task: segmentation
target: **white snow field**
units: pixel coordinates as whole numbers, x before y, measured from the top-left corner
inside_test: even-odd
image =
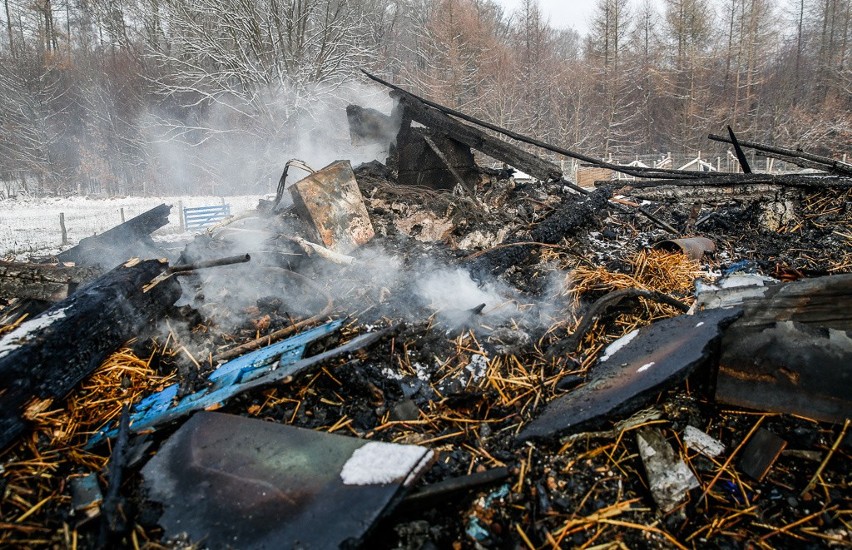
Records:
[[[81,197],[61,198],[32,198],[0,200],[0,259],[24,261],[28,255],[51,255],[76,244],[83,238],[101,233],[121,223],[121,209],[125,210],[123,219],[127,220],[163,203],[172,205],[169,224],[153,233],[154,240],[173,240],[183,237],[188,238],[204,229],[186,233],[180,233],[179,202],[184,207],[210,206],[222,204],[223,197],[209,196],[185,196],[181,197],[158,197],[92,198]],[[224,202],[230,205],[232,215],[255,209],[261,196],[224,196]],[[65,226],[67,231],[68,245],[61,247],[60,213],[64,213]]]

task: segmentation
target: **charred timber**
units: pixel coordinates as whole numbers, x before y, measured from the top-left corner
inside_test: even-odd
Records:
[[[538,140],[481,120],[461,112],[417,96],[362,69],[363,73],[369,78],[401,94],[443,113],[491,130],[521,142],[525,143],[597,166],[638,177],[690,178],[697,177],[697,173],[675,170],[633,167],[626,167],[610,163]],[[523,169],[520,165],[515,167]]]
[[[852,178],[798,174],[775,175],[771,174],[724,174],[724,175],[704,177],[697,180],[668,180],[636,181],[628,183],[630,187],[639,189],[666,186],[693,187],[717,187],[737,185],[768,185],[805,188],[830,188],[847,189],[852,188]],[[612,182],[601,182],[610,186]]]
[[[6,262],[0,262],[0,298],[7,299],[13,298],[39,300],[49,302],[56,302],[65,299],[71,294],[82,284],[94,279],[102,273],[101,269],[93,267],[79,267],[50,264],[37,264]]]
[[[250,254],[243,254],[217,259],[201,261],[195,263],[172,266],[167,271],[171,273],[181,274],[207,268],[231,265],[249,262],[251,258]]]
[[[735,134],[730,124],[727,128],[730,137],[730,141],[734,147],[736,156],[744,174],[751,174],[752,170],[746,158],[738,139]]]
[[[73,262],[80,265],[95,266],[111,268],[133,257],[157,257],[161,255],[151,239],[150,234],[161,227],[167,225],[171,206],[162,204],[98,235],[82,239],[79,244],[61,253],[56,257],[63,262]]]
[[[0,449],[16,440],[26,429],[25,413],[30,404],[62,398],[123,344],[161,317],[180,295],[180,285],[175,278],[166,278],[151,287],[150,282],[166,273],[168,263],[157,260],[140,261],[135,260],[113,269],[38,316],[26,321],[0,339]]]
[[[399,121],[374,109],[364,108],[350,103],[346,109],[350,132],[350,140],[354,145],[374,143],[385,146],[393,140],[399,126]]]
[[[793,414],[824,421],[841,423],[852,416],[852,399],[848,390],[852,385],[852,313],[848,305],[852,299],[852,273],[804,280],[770,287],[762,298],[744,301],[744,315],[728,329],[723,340],[715,398],[718,402],[766,411]]]
[[[831,158],[813,154],[799,149],[793,149],[773,146],[756,142],[737,139],[739,145],[751,148],[771,156],[805,167],[822,169],[835,174],[845,176],[852,176],[852,165]],[[709,134],[708,138],[714,141],[726,143],[732,143],[731,139],[726,137],[713,134]],[[802,162],[807,164],[800,164]]]
[[[454,120],[439,110],[425,104],[416,98],[404,92],[393,92],[402,107],[410,118],[437,132],[496,159],[507,163],[539,179],[546,181],[561,178],[561,170],[557,166],[508,143],[487,134],[482,131]]]

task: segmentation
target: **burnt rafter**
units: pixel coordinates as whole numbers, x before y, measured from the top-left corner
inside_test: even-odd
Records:
[[[830,173],[842,176],[852,176],[852,164],[807,152],[800,149],[794,149],[769,145],[737,138],[738,145],[756,150],[763,156],[779,159],[806,168],[811,168],[826,171]],[[725,143],[733,143],[730,137],[708,134],[709,140]]]
[[[443,112],[426,104],[419,99],[407,93],[395,90],[392,94],[411,119],[424,125],[458,142],[518,168],[543,181],[561,179],[561,171],[559,167],[506,142],[488,135],[482,131],[454,120]]]
[[[700,173],[688,172],[677,170],[620,166],[573,151],[549,144],[539,140],[501,127],[476,118],[451,108],[439,104],[413,94],[362,69],[363,73],[372,80],[390,88],[401,95],[438,111],[444,115],[449,115],[504,135],[515,140],[591,164],[636,177],[657,178],[679,178],[690,179],[700,177]],[[472,145],[471,146],[489,154],[487,152]],[[531,172],[529,173],[536,177],[541,177]],[[503,144],[500,140],[495,140]],[[491,137],[483,133],[487,137]]]

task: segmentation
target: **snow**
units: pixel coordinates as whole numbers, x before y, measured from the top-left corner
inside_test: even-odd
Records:
[[[651,367],[655,365],[655,362],[650,362],[643,365],[638,369],[637,368],[637,373],[640,373],[645,371]]]
[[[0,358],[4,357],[16,349],[22,346],[28,339],[30,334],[48,327],[57,321],[66,317],[64,308],[34,318],[23,323],[14,330],[3,337],[0,341]]]
[[[340,475],[344,485],[366,485],[387,484],[402,481],[406,481],[431,459],[433,451],[412,445],[402,445],[383,442],[371,441],[354,451],[343,467]]]
[[[168,225],[153,233],[154,239],[165,241],[191,237],[193,233],[181,233],[178,203],[188,207],[222,204],[222,197],[207,196],[155,197],[93,198],[75,196],[67,198],[32,198],[0,200],[0,258],[25,260],[25,255],[37,252],[47,255],[58,253],[61,249],[60,213],[64,213],[65,223],[69,243],[68,247],[75,245],[83,238],[101,233],[121,223],[121,210],[124,209],[124,219],[128,220],[163,203],[173,205]],[[260,195],[224,197],[225,203],[231,205],[231,213],[236,215],[256,208]]]
[[[624,347],[638,335],[639,329],[636,329],[625,335],[613,342],[604,350],[604,355],[600,358],[600,362],[605,362],[617,352]]]
[[[480,354],[473,354],[468,365],[464,368],[472,375],[472,382],[477,383],[483,379],[486,373],[488,365],[488,361],[486,357]]]

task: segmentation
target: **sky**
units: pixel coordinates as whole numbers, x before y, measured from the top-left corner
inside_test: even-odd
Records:
[[[545,17],[549,18],[551,27],[559,29],[573,27],[582,35],[586,35],[598,0],[539,0],[539,6]],[[499,4],[503,6],[507,13],[511,13],[520,6],[522,0],[494,0]],[[656,0],[657,5],[661,4],[661,0]]]

